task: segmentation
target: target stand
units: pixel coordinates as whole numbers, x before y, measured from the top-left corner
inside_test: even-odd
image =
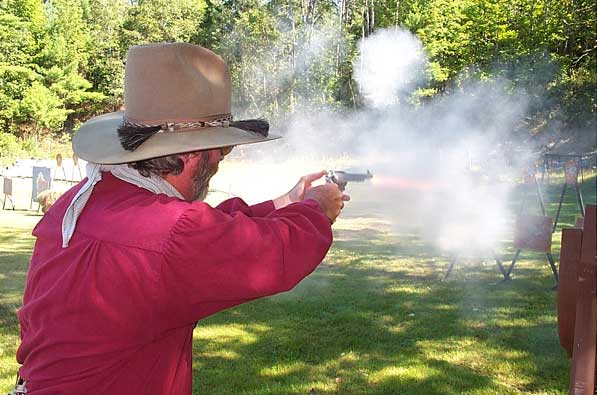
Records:
[[[541,189],[536,177],[536,170],[534,165],[527,170],[524,179],[524,185],[527,190],[523,195],[519,212],[515,223],[514,244],[516,251],[508,270],[504,274],[504,281],[510,281],[513,269],[523,250],[527,250],[541,252],[545,253],[549,265],[552,271],[556,287],[558,282],[558,271],[551,251],[552,237],[552,219],[546,215],[545,205]],[[535,189],[536,194],[540,205],[542,215],[533,215],[525,214],[525,205],[527,198],[529,189]]]
[[[564,162],[563,166],[565,175],[565,180],[561,194],[558,206],[557,212],[552,229],[552,233],[555,232],[559,218],[564,197],[567,189],[569,185],[574,187],[576,192],[577,198],[579,205],[581,217],[584,217],[585,211],[583,199],[579,184],[578,183],[578,175],[580,166],[580,162],[578,159],[575,159]]]
[[[78,156],[74,153],[72,158],[73,162],[73,166],[72,169],[70,183],[75,183],[81,181],[83,178]],[[75,171],[78,175],[77,179],[76,177],[75,179]]]
[[[3,180],[3,191],[4,197],[2,207],[3,211],[6,207],[6,202],[9,201],[11,205],[13,210],[15,209],[15,205],[12,199],[12,179],[10,178],[5,177]]]
[[[59,173],[62,173],[63,180],[68,181],[68,180],[65,169],[63,165],[63,161],[62,154],[58,153],[55,158],[56,162],[56,166],[54,170],[54,174],[53,179],[55,180],[59,179]]]
[[[452,256],[448,267],[442,279],[442,281],[446,281],[452,272],[454,267],[461,257],[459,256]],[[503,276],[506,277],[507,272],[504,266],[502,261],[496,253],[492,251],[491,254],[496,263],[497,266]]]

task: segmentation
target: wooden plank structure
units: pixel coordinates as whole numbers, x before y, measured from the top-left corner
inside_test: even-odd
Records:
[[[586,209],[586,214],[582,230],[578,228],[563,229],[560,265],[560,281],[558,289],[558,327],[560,343],[572,359],[569,390],[570,395],[594,395],[596,391],[597,325],[597,206],[589,205]]]

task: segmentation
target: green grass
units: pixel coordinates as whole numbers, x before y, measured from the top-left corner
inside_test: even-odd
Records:
[[[195,394],[423,394],[567,394],[569,362],[560,346],[557,333],[556,300],[551,273],[543,254],[525,252],[514,271],[513,281],[500,283],[500,274],[492,260],[471,260],[466,266],[458,264],[448,282],[439,281],[448,264],[448,257],[439,255],[413,235],[393,233],[389,225],[378,217],[349,216],[337,222],[334,247],[318,270],[291,292],[260,300],[217,314],[200,322],[194,333],[193,374]],[[14,314],[19,304],[33,241],[29,233],[39,217],[5,211],[0,215],[0,392],[9,390],[15,369],[14,355],[18,342],[18,326]],[[568,191],[559,225],[572,225],[577,214],[574,192]],[[561,187],[555,184],[545,187],[548,214],[554,215]],[[595,202],[595,177],[583,184],[585,202]],[[558,257],[560,234],[554,235],[554,257]],[[501,252],[504,257],[513,255],[510,247]]]
[[[19,342],[19,336],[18,321],[16,317],[16,310],[22,303],[22,298],[28,265],[34,240],[31,234],[32,229],[41,217],[24,211],[0,211],[0,393],[6,393],[14,383],[17,366],[15,359],[15,355]]]

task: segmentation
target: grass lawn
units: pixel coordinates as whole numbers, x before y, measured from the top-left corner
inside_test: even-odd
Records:
[[[324,263],[292,292],[256,301],[215,315],[200,322],[194,333],[195,343],[193,366],[195,394],[422,394],[567,394],[569,362],[559,345],[556,314],[556,292],[552,291],[553,280],[545,257],[537,253],[524,252],[513,273],[513,282],[499,283],[501,276],[491,258],[472,260],[466,265],[457,265],[448,282],[439,281],[448,264],[448,257],[440,255],[411,234],[396,234],[383,218],[365,215],[367,210],[347,214],[335,226],[335,242]],[[40,217],[23,211],[0,211],[0,394],[9,391],[17,367],[14,356],[18,343],[18,327],[14,311],[19,307],[33,241],[31,230]],[[559,226],[572,226],[577,212],[574,193],[568,190]],[[561,186],[554,183],[545,187],[549,215],[554,215]],[[585,203],[595,203],[595,177],[583,183]],[[554,236],[554,257],[559,257],[559,230]],[[500,252],[505,261],[514,254],[510,247]]]

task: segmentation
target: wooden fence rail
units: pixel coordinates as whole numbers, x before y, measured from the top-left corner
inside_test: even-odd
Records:
[[[561,345],[572,359],[569,390],[570,395],[596,395],[597,324],[597,206],[589,205],[586,209],[583,228],[563,229],[560,262],[560,280],[558,288],[558,328]]]

